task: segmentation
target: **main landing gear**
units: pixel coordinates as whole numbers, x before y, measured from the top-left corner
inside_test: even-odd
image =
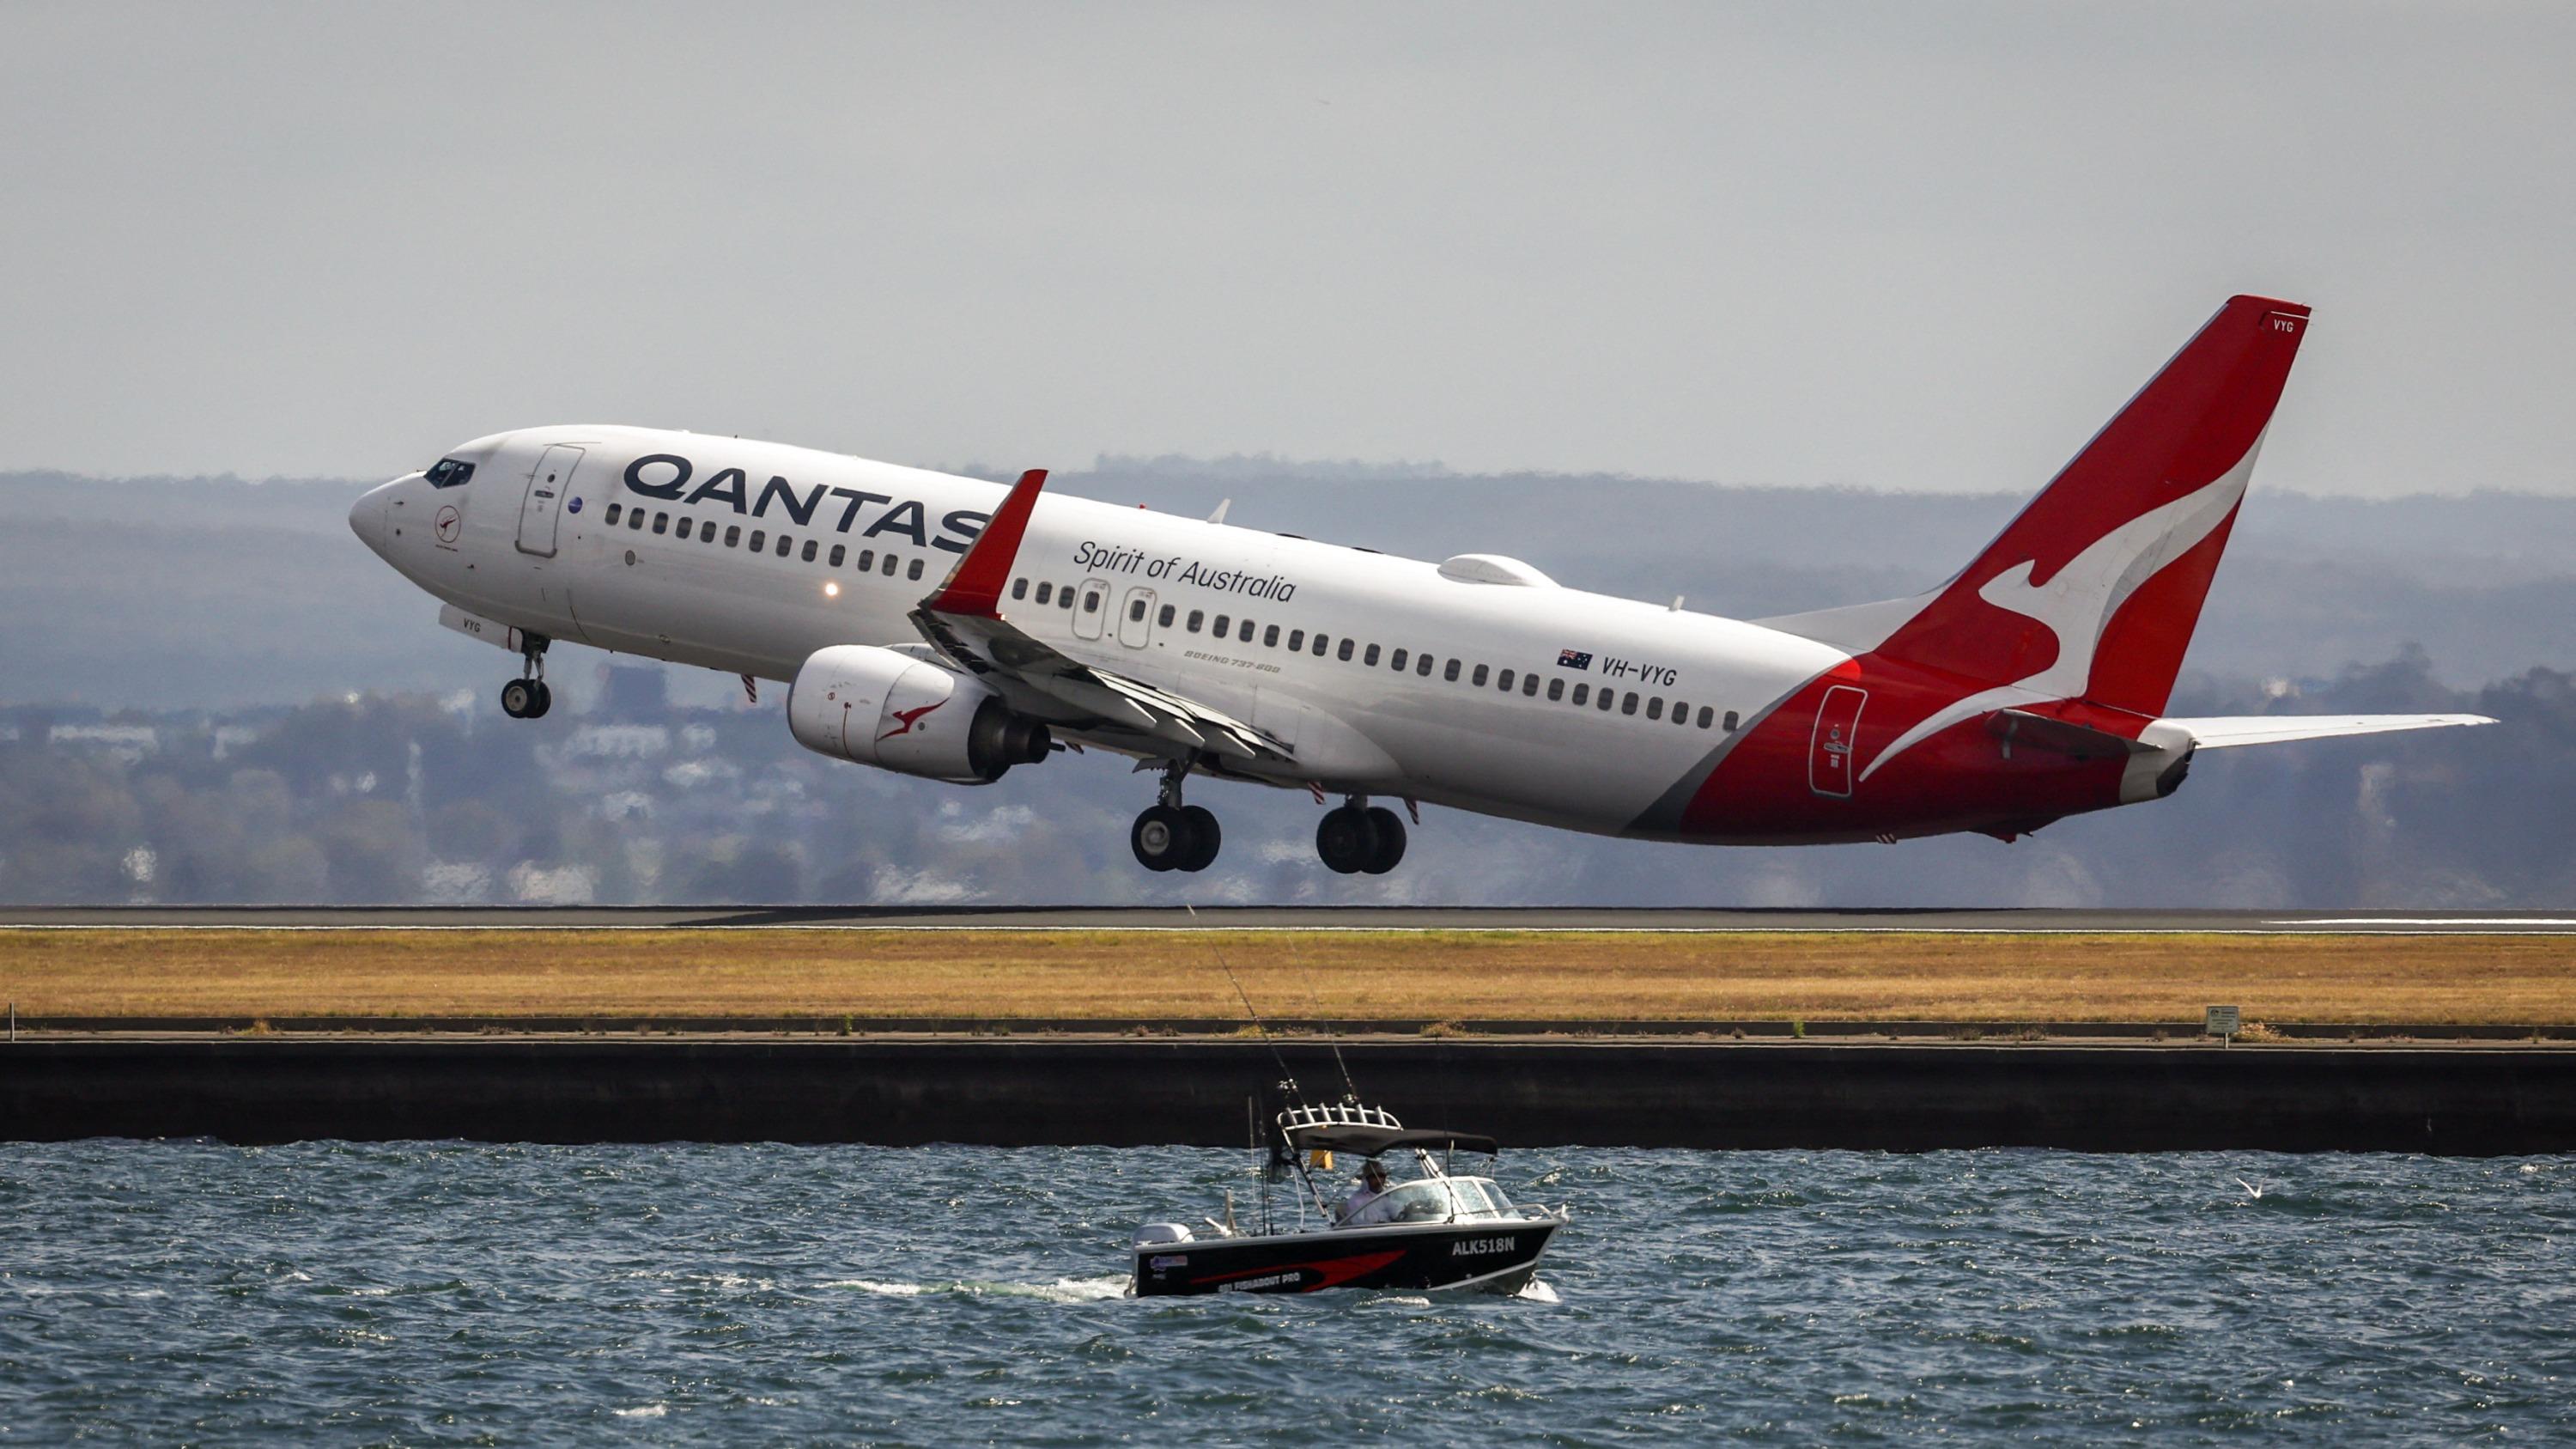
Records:
[[[1215,815],[1204,808],[1182,804],[1182,782],[1188,771],[1188,761],[1175,761],[1166,768],[1158,803],[1139,814],[1131,828],[1131,847],[1137,860],[1149,870],[1198,872],[1212,864],[1220,849],[1222,833]]]
[[[1318,854],[1327,867],[1338,873],[1386,874],[1401,861],[1408,840],[1403,820],[1388,808],[1368,806],[1365,796],[1352,795],[1344,805],[1327,812],[1319,822],[1316,839]]]
[[[544,656],[549,640],[541,635],[525,635],[523,650],[523,677],[504,685],[500,701],[505,714],[513,719],[536,719],[544,716],[551,707],[551,692],[544,680]]]

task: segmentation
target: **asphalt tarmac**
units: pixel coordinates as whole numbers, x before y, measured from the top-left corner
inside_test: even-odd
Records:
[[[2082,909],[1697,909],[1366,907],[1209,907],[1195,913],[1168,907],[790,907],[713,905],[632,907],[192,907],[0,907],[0,928],[471,929],[793,929],[1162,930],[1204,928],[1255,930],[1444,930],[1720,932],[1785,931],[1854,932],[2576,934],[2576,912],[2136,910]]]

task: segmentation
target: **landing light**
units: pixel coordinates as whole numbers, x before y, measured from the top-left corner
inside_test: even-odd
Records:
[[[823,591],[826,597],[837,597],[840,591],[840,587],[836,581],[830,581],[823,584]]]

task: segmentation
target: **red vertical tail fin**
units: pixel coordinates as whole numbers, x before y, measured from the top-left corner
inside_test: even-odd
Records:
[[[2233,297],[1967,567],[1941,588],[1917,598],[1762,622],[1859,653],[1939,670],[1976,685],[2014,687],[2156,716],[2163,711],[2242,497],[2256,454],[2308,324],[2309,308],[2262,297]]]

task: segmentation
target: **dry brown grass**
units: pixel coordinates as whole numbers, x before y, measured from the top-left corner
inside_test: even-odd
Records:
[[[1998,1021],[2197,1020],[2206,1003],[2239,1003],[2249,1019],[2314,1022],[2559,1023],[2576,1020],[2576,937],[1825,934],[1046,932],[766,930],[748,931],[134,930],[0,931],[0,993],[30,1016],[723,1015],[1240,1018],[1241,1009],[1215,962],[1221,950],[1265,1013],[1387,1019],[1961,1019]]]

